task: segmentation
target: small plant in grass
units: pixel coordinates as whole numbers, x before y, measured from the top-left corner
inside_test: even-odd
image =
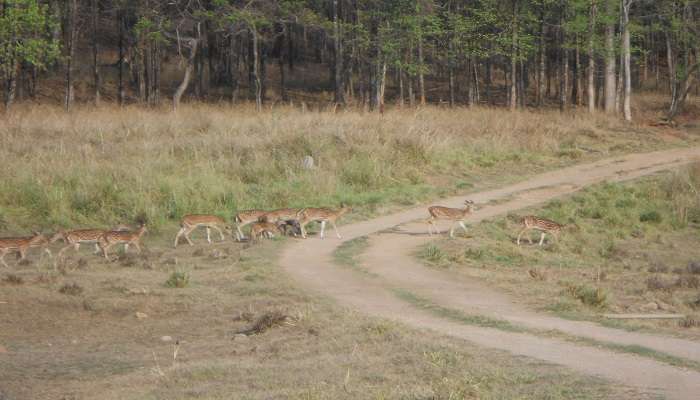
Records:
[[[662,217],[660,213],[659,212],[654,210],[650,210],[650,211],[641,212],[639,218],[640,222],[659,223],[662,221]]]
[[[682,319],[678,322],[679,327],[686,328],[691,328],[700,326],[700,320],[699,320],[689,316]]]
[[[693,261],[695,262],[690,262],[688,265],[688,272],[691,274],[700,274],[700,261]]]
[[[578,285],[572,284],[568,286],[567,290],[570,295],[584,304],[592,307],[603,308],[607,305],[607,295],[602,288],[595,288],[585,285]]]
[[[3,280],[5,282],[12,285],[20,285],[24,283],[23,279],[19,276],[14,274],[7,274]]]
[[[447,255],[437,246],[433,245],[428,245],[423,252],[423,257],[431,263],[436,264],[442,264],[447,259]]]
[[[59,290],[60,293],[72,296],[77,296],[83,293],[84,289],[76,283],[72,283],[70,284],[66,284],[62,286]]]
[[[648,290],[657,291],[662,290],[666,291],[670,291],[673,285],[660,277],[660,276],[655,275],[648,277],[646,282]]]
[[[170,288],[184,288],[188,286],[190,282],[190,278],[189,274],[183,271],[175,271],[171,273],[170,277],[166,280],[165,285]]]

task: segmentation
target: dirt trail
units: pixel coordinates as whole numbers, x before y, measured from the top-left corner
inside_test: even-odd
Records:
[[[381,235],[368,255],[368,268],[380,276],[371,276],[335,266],[332,261],[332,252],[344,241],[401,226],[405,232],[425,232],[425,225],[409,224],[415,220],[426,218],[425,206],[406,211],[342,227],[343,240],[328,239],[323,241],[315,238],[299,242],[287,248],[281,259],[282,267],[303,286],[334,298],[342,305],[351,306],[369,314],[397,320],[419,328],[426,328],[471,341],[476,344],[559,364],[581,372],[602,377],[649,392],[658,392],[674,399],[695,399],[700,391],[700,373],[674,367],[649,359],[570,343],[562,340],[465,325],[446,320],[415,308],[394,295],[393,289],[407,286],[446,306],[508,319],[519,324],[538,328],[557,329],[577,335],[624,344],[637,344],[691,359],[700,360],[698,344],[689,341],[604,328],[592,323],[567,321],[530,312],[515,305],[504,295],[470,283],[428,271],[413,262],[407,254],[429,237],[406,235]],[[700,157],[700,147],[631,155],[581,165],[539,175],[520,183],[499,189],[472,194],[465,197],[481,203],[497,200],[509,200],[500,204],[479,209],[473,221],[536,204],[601,181],[630,179],[677,167]],[[463,203],[465,195],[443,200],[440,204],[457,207]]]

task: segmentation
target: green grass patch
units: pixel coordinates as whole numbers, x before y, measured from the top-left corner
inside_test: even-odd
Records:
[[[469,325],[487,328],[493,328],[505,331],[514,332],[533,332],[533,331],[513,324],[507,321],[488,317],[481,315],[470,315],[454,309],[441,306],[426,298],[421,297],[410,291],[403,289],[395,289],[394,292],[396,296],[420,309],[428,311],[436,315],[458,322]]]
[[[333,253],[334,262],[339,265],[351,268],[364,273],[369,274],[371,273],[367,270],[362,268],[359,256],[369,248],[369,238],[366,236],[362,236],[357,238],[345,241],[341,245],[337,247]]]

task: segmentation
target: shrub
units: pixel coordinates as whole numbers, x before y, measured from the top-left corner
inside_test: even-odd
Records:
[[[700,261],[693,261],[695,262],[690,262],[688,265],[688,272],[691,274],[700,274]]]
[[[165,285],[170,288],[184,288],[188,286],[190,281],[190,277],[186,272],[180,271],[174,271],[166,281]]]
[[[66,284],[62,286],[59,290],[60,293],[68,295],[75,296],[79,295],[83,293],[84,289],[76,283],[72,283],[70,284]]]
[[[654,210],[643,212],[642,212],[639,217],[640,222],[644,222],[657,223],[661,222],[662,218],[660,213]]]
[[[660,277],[655,275],[648,278],[646,282],[648,289],[653,291],[664,290],[670,290],[673,285],[667,282]]]
[[[700,320],[698,320],[688,316],[682,319],[678,322],[679,327],[685,328],[689,328],[696,327],[700,326]]]
[[[7,274],[4,279],[4,283],[5,282],[12,285],[19,285],[23,284],[24,281],[23,281],[22,277],[19,276],[14,274]]]
[[[676,286],[680,288],[690,288],[692,289],[700,287],[700,280],[697,276],[689,275],[685,275],[678,277],[678,278],[675,284],[675,286]]]
[[[585,285],[569,285],[568,290],[569,294],[586,305],[598,308],[604,308],[607,303],[607,295],[602,288],[595,288]]]

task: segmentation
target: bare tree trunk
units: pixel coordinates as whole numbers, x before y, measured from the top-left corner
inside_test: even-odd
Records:
[[[124,105],[125,98],[124,77],[124,29],[123,12],[120,8],[117,11],[118,37],[118,51],[119,55],[118,68],[118,95],[117,93],[118,103],[120,106]]]
[[[564,111],[567,107],[569,79],[569,50],[565,46],[566,36],[563,23],[565,11],[562,9],[560,16],[559,40],[560,46],[560,65],[559,69],[560,73],[560,90],[559,94],[560,98],[560,111]]]
[[[404,99],[405,95],[404,91],[404,75],[403,71],[399,66],[398,70],[399,92],[399,96],[397,100],[397,103],[400,109],[405,105],[405,101]]]
[[[6,71],[5,94],[5,112],[9,111],[14,102],[16,93],[17,80],[17,76],[19,69],[19,64],[13,60],[7,63]]]
[[[546,88],[545,80],[546,66],[546,41],[544,19],[544,4],[541,9],[540,18],[540,40],[538,52],[538,76],[536,102],[538,106],[543,106]]]
[[[343,76],[343,56],[340,25],[338,15],[338,0],[333,0],[333,19],[334,41],[334,47],[335,69],[334,73],[335,91],[335,98],[334,100],[336,104],[343,104],[345,101],[344,97]]]
[[[251,27],[250,31],[252,36],[253,50],[253,76],[255,85],[256,107],[257,112],[262,110],[262,84],[260,76],[260,64],[259,43],[258,36],[256,28]]]
[[[561,65],[560,70],[561,70],[560,81],[560,111],[564,111],[567,107],[569,80],[569,50],[562,47]]]
[[[190,82],[198,47],[198,40],[194,38],[188,38],[186,39],[179,39],[180,41],[185,42],[190,49],[190,53],[186,61],[185,74],[182,81],[176,90],[173,96],[173,107],[175,111],[179,106],[182,95],[184,94]]]
[[[64,106],[69,111],[74,101],[75,94],[74,93],[73,70],[75,55],[75,50],[77,38],[77,0],[68,0],[66,4],[67,18],[67,31],[68,37],[66,43],[66,60],[65,89]]]
[[[517,94],[516,81],[517,59],[517,49],[518,37],[517,33],[518,29],[517,22],[517,0],[512,0],[512,12],[511,37],[511,48],[510,89],[510,102],[509,106],[511,110],[515,110],[517,107]]]
[[[615,25],[611,18],[611,21],[607,23],[605,31],[605,68],[605,109],[606,113],[611,113],[615,112],[616,86],[616,62],[614,42]],[[607,0],[607,12],[610,16],[614,11],[614,0]]]
[[[624,88],[625,92],[624,99],[624,117],[626,121],[632,121],[631,102],[631,58],[629,20],[629,10],[634,0],[623,0],[623,43],[624,65]]]
[[[93,32],[93,36],[92,40],[93,44],[93,62],[94,97],[95,105],[98,106],[100,105],[100,79],[99,62],[98,58],[99,54],[98,39],[99,13],[99,9],[98,0],[92,0],[92,12]]]
[[[572,96],[572,101],[578,106],[583,106],[583,75],[580,56],[580,46],[577,38],[577,43],[575,55],[576,80],[576,84],[575,88],[576,90],[575,95]]]
[[[595,113],[595,107],[596,96],[595,86],[595,74],[596,70],[595,59],[595,50],[594,46],[595,42],[595,31],[597,11],[597,7],[596,0],[591,0],[589,19],[589,26],[588,24],[589,32],[588,55],[588,109],[589,113]]]
[[[424,70],[423,72],[424,67],[423,44],[423,39],[421,34],[418,39],[418,74],[420,97],[420,104],[425,106],[426,102],[426,94],[424,76]]]

